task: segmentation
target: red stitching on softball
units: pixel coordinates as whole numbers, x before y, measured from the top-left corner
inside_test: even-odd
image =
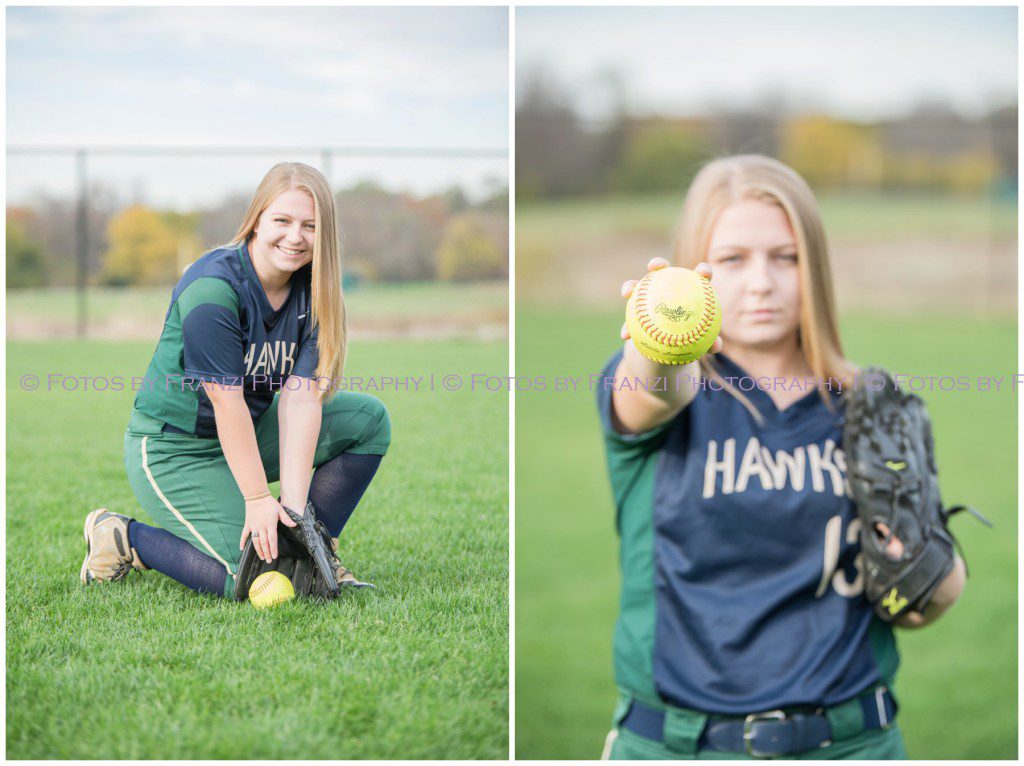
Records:
[[[697,324],[692,329],[685,333],[671,334],[657,327],[653,331],[651,328],[655,321],[648,311],[647,300],[647,294],[654,272],[651,272],[642,279],[637,287],[637,298],[636,305],[639,322],[643,330],[654,340],[664,345],[675,347],[689,345],[699,340],[702,335],[711,327],[717,315],[714,294],[708,279],[698,274],[702,291],[704,295],[704,305],[702,315]]]

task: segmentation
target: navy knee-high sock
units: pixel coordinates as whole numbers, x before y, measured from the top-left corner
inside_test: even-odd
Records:
[[[316,468],[310,484],[309,499],[313,505],[318,519],[323,522],[331,537],[338,537],[357,505],[377,470],[382,459],[382,455],[349,453],[345,452]]]
[[[225,567],[215,559],[200,551],[186,541],[163,529],[149,526],[132,519],[128,528],[129,543],[134,548],[145,565],[166,575],[197,592],[224,595],[226,572]]]

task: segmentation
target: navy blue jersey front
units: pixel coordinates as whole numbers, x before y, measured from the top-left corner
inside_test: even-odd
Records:
[[[857,569],[859,524],[850,498],[841,443],[841,398],[832,394],[833,411],[814,389],[780,412],[767,392],[758,388],[742,391],[763,418],[762,424],[730,393],[703,387],[677,417],[645,434],[623,435],[614,430],[611,416],[613,377],[622,355],[620,350],[604,368],[598,399],[621,540],[622,598],[615,638],[616,677],[620,688],[638,698],[711,713],[741,715],[779,708],[836,705],[879,683],[890,683],[899,661],[891,628],[875,617],[863,594],[863,578]],[[725,355],[716,356],[716,367],[724,377],[751,379]]]
[[[210,251],[190,266],[173,291],[162,333],[135,403],[136,409],[167,424],[165,430],[213,438],[217,433],[212,404],[200,382],[214,382],[231,386],[243,386],[245,400],[254,422],[265,412],[289,375],[313,379],[319,359],[317,344],[318,332],[310,318],[311,263],[293,273],[285,302],[276,310],[272,307],[254,269],[246,243],[237,246]]]

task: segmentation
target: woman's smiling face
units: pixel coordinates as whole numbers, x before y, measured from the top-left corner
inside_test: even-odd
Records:
[[[712,283],[721,301],[723,318],[721,333],[727,352],[730,347],[770,350],[792,343],[799,326],[801,294],[796,238],[783,208],[758,200],[745,198],[730,205],[719,216],[710,239],[706,260],[713,268]]]
[[[313,199],[300,189],[290,189],[273,200],[260,216],[255,228],[252,246],[252,255],[280,272],[292,273],[312,261],[315,233],[315,209]]]

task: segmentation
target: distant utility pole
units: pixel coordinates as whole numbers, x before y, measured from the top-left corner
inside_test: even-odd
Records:
[[[76,334],[79,339],[85,339],[87,332],[87,305],[86,284],[88,264],[88,200],[86,150],[78,150],[76,154],[77,162],[78,191],[76,248],[77,324],[77,330]]]
[[[326,148],[322,153],[322,173],[330,185],[332,182],[332,152]]]

